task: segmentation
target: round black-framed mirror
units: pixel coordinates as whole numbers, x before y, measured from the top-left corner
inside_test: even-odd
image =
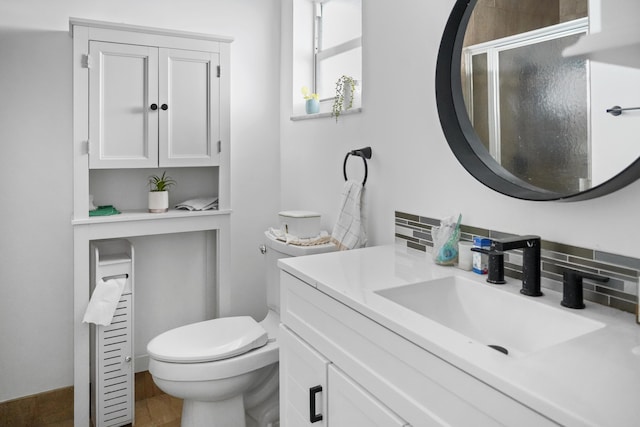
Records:
[[[477,0],[457,0],[447,22],[442,38],[437,59],[436,76],[436,98],[440,122],[449,145],[457,159],[472,176],[488,187],[498,192],[515,198],[536,201],[572,201],[587,200],[608,194],[626,186],[640,178],[640,157],[612,178],[598,185],[582,191],[564,194],[543,189],[530,184],[514,175],[502,167],[489,153],[478,136],[469,118],[463,95],[461,72],[462,51],[465,32]]]

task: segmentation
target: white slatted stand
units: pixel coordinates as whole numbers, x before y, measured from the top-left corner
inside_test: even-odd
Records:
[[[91,416],[94,427],[111,427],[120,426],[134,422],[134,408],[135,404],[134,391],[133,332],[133,306],[134,302],[133,285],[133,247],[126,239],[114,239],[91,242],[91,291],[95,288],[96,283],[101,279],[113,277],[127,277],[125,288],[116,309],[111,325],[107,326],[91,325],[91,354],[90,358],[91,372]]]

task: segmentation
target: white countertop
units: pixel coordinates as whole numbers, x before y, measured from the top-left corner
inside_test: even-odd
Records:
[[[429,254],[394,245],[279,260],[281,268],[362,314],[518,401],[563,425],[572,426],[640,426],[640,327],[631,314],[586,301],[587,309],[573,310],[560,306],[562,294],[543,288],[544,295],[535,301],[604,323],[605,327],[562,343],[519,357],[505,356],[481,344],[472,342],[461,335],[373,292],[377,290],[421,282],[455,274],[477,281],[480,286],[489,286],[527,298],[519,293],[521,282],[507,277],[507,284],[498,286],[487,284],[484,276],[450,267],[435,266]]]

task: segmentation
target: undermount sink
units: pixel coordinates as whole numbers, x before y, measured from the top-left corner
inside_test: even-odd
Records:
[[[553,346],[604,327],[603,323],[582,317],[558,308],[548,306],[523,295],[510,293],[460,276],[450,276],[419,283],[376,291],[377,294],[459,333],[472,340],[517,357]]]

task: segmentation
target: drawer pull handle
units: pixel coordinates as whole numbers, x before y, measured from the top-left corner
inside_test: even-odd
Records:
[[[310,406],[309,404],[310,410],[310,423],[314,423],[322,420],[323,418],[322,414],[317,414],[316,407],[316,395],[322,391],[322,385],[318,385],[310,388],[309,390]]]

